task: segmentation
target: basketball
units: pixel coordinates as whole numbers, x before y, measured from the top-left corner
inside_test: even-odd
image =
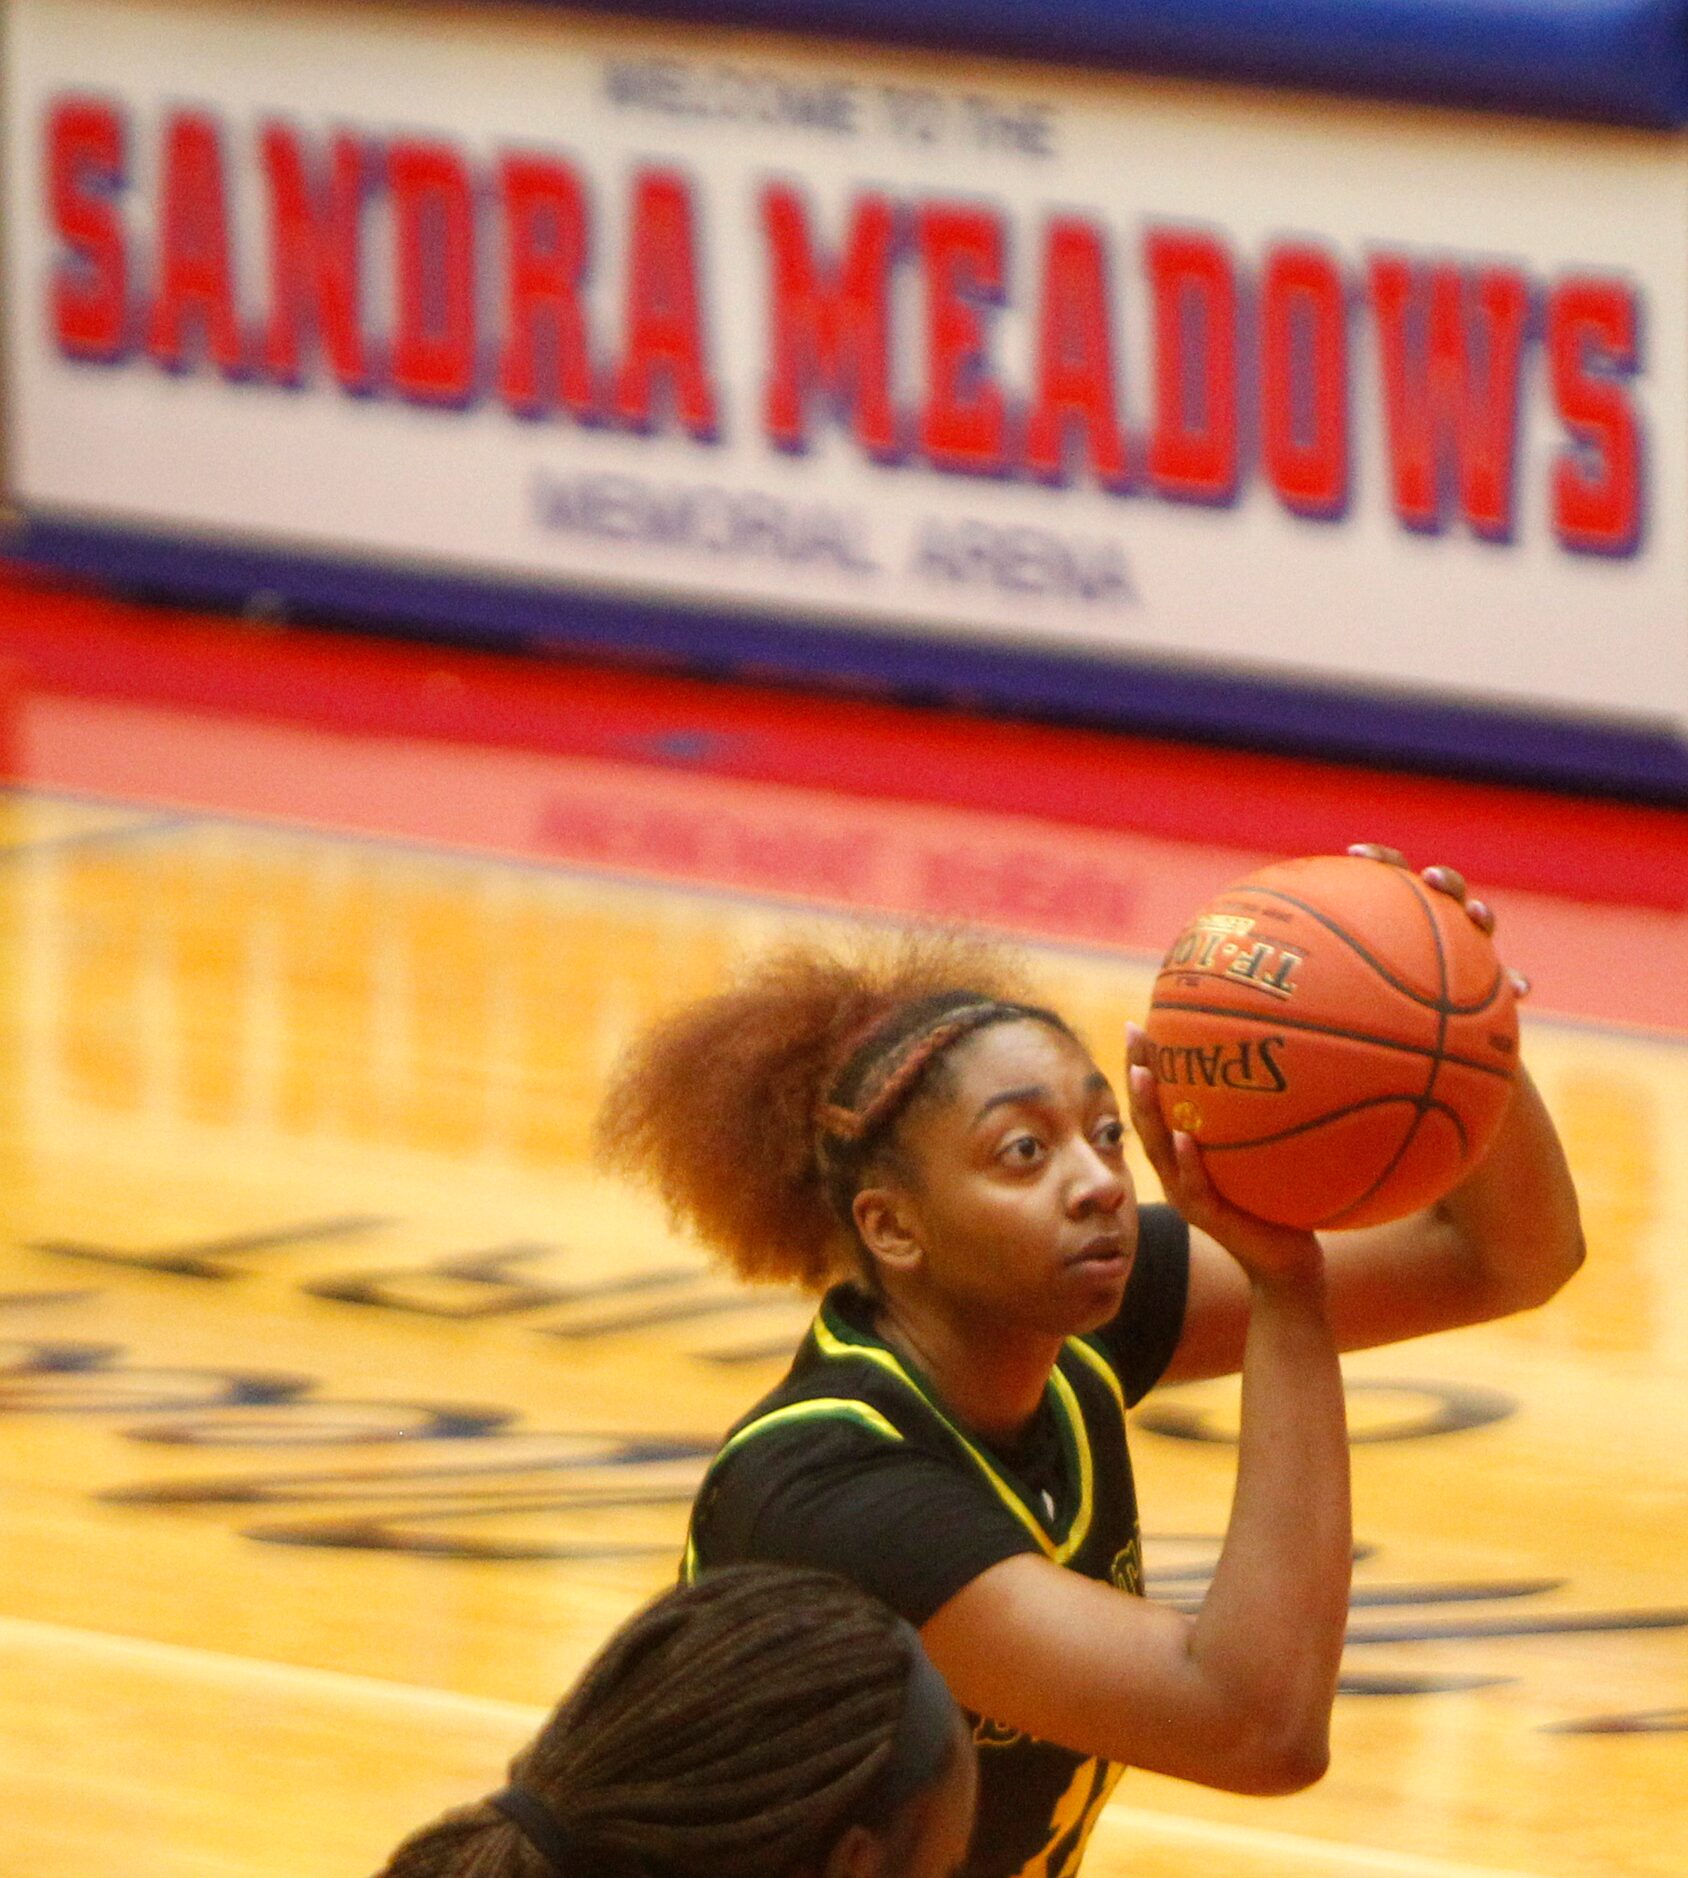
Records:
[[[1405,868],[1385,861],[1347,856],[1298,859],[1261,869],[1221,893],[1182,930],[1159,967],[1147,1026],[1164,1117],[1198,1141],[1207,1175],[1222,1197],[1258,1216],[1288,1226],[1344,1228],[1383,1223],[1433,1204],[1480,1162],[1500,1126],[1512,1092],[1519,1040],[1513,988],[1490,940],[1458,903]]]

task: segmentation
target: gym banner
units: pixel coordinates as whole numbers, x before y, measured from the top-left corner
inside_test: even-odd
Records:
[[[5,12],[4,433],[8,501],[26,523],[111,530],[180,556],[237,547],[553,596],[557,613],[604,599],[822,628],[1329,684],[1663,730],[1688,724],[1688,147],[1672,133],[1575,127],[581,17],[554,11],[143,0],[10,0]]]

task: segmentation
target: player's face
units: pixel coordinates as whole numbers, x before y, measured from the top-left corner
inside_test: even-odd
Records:
[[[977,1793],[977,1758],[970,1730],[958,1712],[955,1745],[940,1779],[915,1804],[915,1830],[906,1860],[896,1867],[896,1878],[956,1878],[966,1860],[973,1828]]]
[[[1135,1252],[1137,1225],[1133,1187],[1124,1160],[1124,1127],[1114,1091],[1082,1045],[1047,1024],[1032,1020],[994,1025],[957,1045],[944,1059],[936,1094],[912,1107],[898,1139],[917,1176],[905,1200],[908,1222],[921,1254],[915,1281],[932,1287],[951,1305],[1061,1336],[1102,1324],[1117,1311]]]
[[[829,1863],[826,1878],[957,1878],[966,1860],[973,1829],[977,1794],[977,1758],[970,1731],[959,1711],[955,1718],[955,1741],[942,1773],[924,1792],[915,1797],[894,1821],[884,1838],[840,1849]]]

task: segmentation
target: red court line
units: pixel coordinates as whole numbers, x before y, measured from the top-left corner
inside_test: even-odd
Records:
[[[1515,888],[1672,911],[1688,907],[1688,813],[1497,785],[1445,780],[1075,729],[984,720],[968,714],[648,672],[304,631],[264,629],[184,610],[137,606],[0,566],[0,658],[27,687],[86,697],[119,697],[354,732],[563,753],[833,791],[862,798],[982,809],[1070,825],[1278,854],[1336,851],[1355,838],[1387,839],[1418,860],[1451,859],[1487,888]]]

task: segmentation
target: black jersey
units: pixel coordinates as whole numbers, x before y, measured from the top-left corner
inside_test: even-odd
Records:
[[[699,1490],[687,1546],[685,1575],[748,1558],[824,1568],[854,1580],[917,1627],[981,1572],[1011,1555],[1040,1552],[1057,1564],[1140,1596],[1142,1583],[1138,1514],[1126,1439],[1125,1411],[1158,1379],[1175,1349],[1182,1326],[1188,1274],[1188,1230],[1175,1211],[1159,1206],[1141,1208],[1138,1254],[1119,1314],[1101,1330],[1064,1344],[1034,1422],[1011,1450],[989,1444],[951,1421],[921,1376],[873,1331],[871,1303],[848,1285],[829,1292],[785,1379],[729,1431]],[[980,1759],[979,1814],[966,1878],[1070,1878],[1120,1769],[974,1716]]]

